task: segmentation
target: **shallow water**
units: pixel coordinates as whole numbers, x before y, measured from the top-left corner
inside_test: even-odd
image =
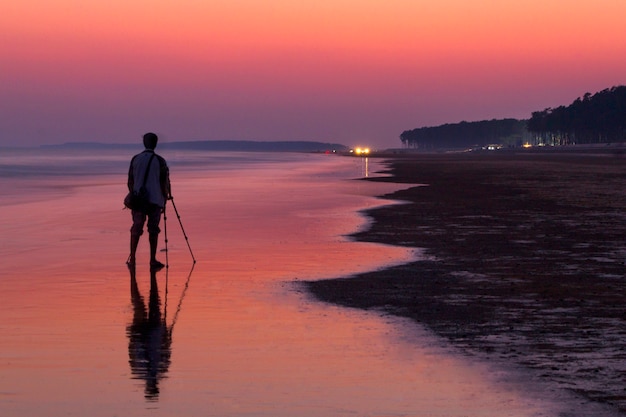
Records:
[[[0,269],[0,416],[346,416],[557,416],[559,407],[544,394],[523,384],[515,375],[456,354],[425,330],[403,320],[317,303],[293,284],[296,280],[344,276],[410,260],[420,254],[413,250],[351,241],[343,236],[367,224],[356,211],[386,202],[373,198],[399,186],[352,180],[376,171],[375,163],[332,155],[268,154],[164,154],[171,164],[174,200],[181,221],[169,206],[167,212],[168,253],[161,238],[160,258],[171,266],[149,276],[146,235],[141,239],[135,276],[127,269],[129,212],[122,209],[126,168],[130,156],[113,152],[95,160],[85,154],[41,156],[35,153],[0,157],[0,186],[8,190],[0,199],[1,258]],[[194,265],[181,226],[198,263]]]

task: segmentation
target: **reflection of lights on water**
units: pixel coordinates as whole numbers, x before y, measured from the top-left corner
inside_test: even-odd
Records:
[[[349,153],[358,156],[362,156],[362,177],[369,177],[369,158],[367,157],[371,152],[370,148],[366,147],[355,147],[357,148],[350,149]]]

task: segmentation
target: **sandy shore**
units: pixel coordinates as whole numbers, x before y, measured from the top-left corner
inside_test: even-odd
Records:
[[[370,180],[429,185],[409,188],[383,197],[409,202],[373,209],[366,213],[374,219],[371,229],[354,235],[357,240],[425,248],[429,259],[349,278],[307,282],[308,289],[321,300],[357,308],[372,309],[414,319],[470,354],[522,367],[548,383],[578,393],[584,398],[626,411],[626,298],[625,294],[626,224],[626,158],[609,152],[508,152],[404,156],[388,160],[391,177]]]

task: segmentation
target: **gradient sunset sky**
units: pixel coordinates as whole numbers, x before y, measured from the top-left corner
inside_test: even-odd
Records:
[[[118,0],[96,1],[72,0],[24,0],[3,2],[0,8],[0,145],[31,145],[72,141],[137,142],[145,131],[156,131],[166,141],[235,139],[256,140],[315,140],[384,148],[401,146],[398,136],[403,130],[446,123],[510,117],[528,118],[531,112],[572,102],[583,94],[626,83],[626,0],[253,0]]]

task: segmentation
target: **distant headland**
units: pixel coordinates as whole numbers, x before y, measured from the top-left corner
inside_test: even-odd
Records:
[[[258,141],[236,140],[202,140],[198,141],[159,142],[159,150],[188,150],[221,151],[260,152],[344,152],[349,148],[341,144],[310,141]],[[141,143],[126,144],[94,142],[67,142],[67,143],[52,145],[41,145],[40,148],[53,149],[82,149],[86,150],[113,149],[132,149],[141,147]]]

